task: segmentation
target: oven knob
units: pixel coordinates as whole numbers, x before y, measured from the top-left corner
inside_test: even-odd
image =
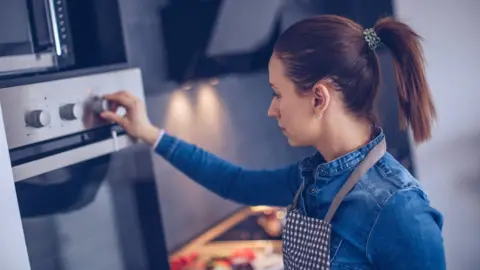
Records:
[[[95,97],[91,102],[91,107],[94,112],[98,114],[100,114],[109,109],[109,105],[107,100],[100,97]]]
[[[25,117],[25,121],[28,126],[38,128],[44,127],[49,125],[51,121],[51,119],[50,115],[47,111],[39,110],[35,110],[27,113]]]
[[[80,105],[78,104],[68,104],[64,105],[59,108],[59,112],[61,119],[66,120],[73,120],[80,119],[81,117],[82,109]]]

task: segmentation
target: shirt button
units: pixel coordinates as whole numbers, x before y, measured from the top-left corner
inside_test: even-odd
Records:
[[[318,190],[317,189],[316,187],[312,187],[311,190],[312,193],[314,193]]]

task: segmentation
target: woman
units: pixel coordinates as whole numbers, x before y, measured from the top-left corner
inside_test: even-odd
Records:
[[[319,150],[317,154],[290,166],[274,170],[252,171],[233,165],[195,146],[175,138],[150,123],[142,103],[126,92],[115,93],[105,98],[126,107],[128,113],[123,119],[110,112],[103,113],[103,118],[119,123],[132,135],[154,146],[156,152],[192,179],[221,196],[248,205],[289,206],[283,240],[285,269],[386,269],[390,270],[445,269],[444,247],[441,233],[442,215],[431,207],[427,196],[417,180],[389,154],[385,152],[385,142],[383,130],[375,125],[374,102],[380,83],[380,69],[375,50],[380,46],[386,46],[393,55],[402,125],[411,127],[417,144],[430,139],[435,110],[425,75],[422,50],[418,36],[410,27],[392,18],[383,18],[372,28],[366,30],[351,20],[337,16],[323,15],[301,21],[293,25],[280,36],[275,46],[269,65],[270,82],[274,92],[268,115],[277,119],[280,128],[292,146],[312,146]]]

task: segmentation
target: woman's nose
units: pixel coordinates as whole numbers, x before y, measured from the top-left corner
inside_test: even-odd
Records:
[[[267,115],[270,117],[277,117],[278,115],[277,109],[275,107],[274,100],[272,100],[272,101],[267,112]]]

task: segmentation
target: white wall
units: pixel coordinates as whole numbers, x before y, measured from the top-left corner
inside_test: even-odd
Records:
[[[0,254],[0,269],[9,269],[28,270],[30,267],[25,240],[15,190],[13,174],[11,168],[11,163],[8,151],[7,141],[4,126],[2,110],[0,105],[0,193],[0,215],[2,219],[0,223],[0,247],[2,250]]]
[[[396,0],[396,14],[414,28],[425,40],[424,45],[428,67],[428,77],[437,107],[439,119],[430,142],[417,148],[415,152],[418,177],[425,185],[436,208],[443,212],[445,218],[444,232],[448,269],[470,270],[479,269],[480,265],[480,108],[480,51],[480,18],[478,14],[480,10],[480,0]]]

